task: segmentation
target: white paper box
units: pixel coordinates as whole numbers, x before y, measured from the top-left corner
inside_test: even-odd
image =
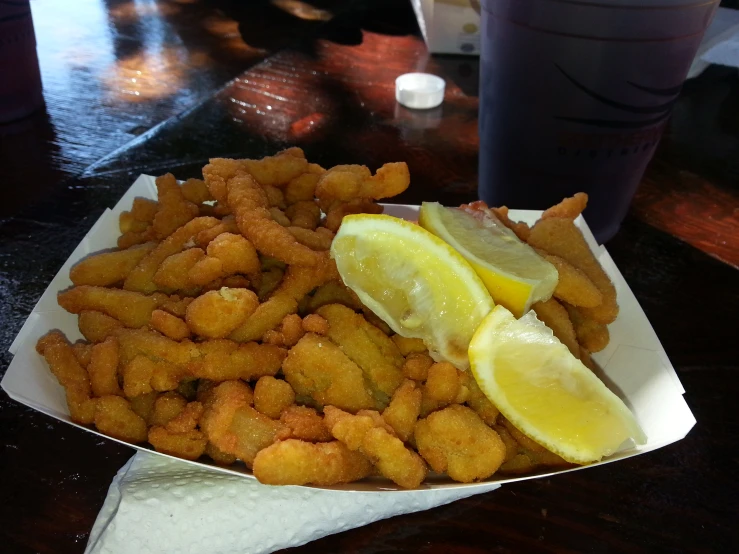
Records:
[[[570,469],[515,478],[492,477],[488,482],[508,483],[541,476],[579,470],[648,452],[682,439],[695,424],[695,420],[683,398],[684,389],[644,313],[605,248],[598,246],[584,221],[580,217],[577,222],[594,252],[616,286],[620,311],[618,319],[609,326],[611,339],[608,348],[592,356],[602,369],[602,378],[633,410],[648,439],[644,446],[628,447],[596,464]],[[62,310],[56,303],[57,293],[71,286],[69,270],[77,261],[93,252],[115,247],[118,234],[118,218],[121,212],[130,209],[134,197],[157,198],[153,177],[141,175],[112,210],[106,210],[66,262],[44,293],[11,346],[10,351],[14,356],[1,384],[10,397],[28,406],[85,430],[103,436],[92,429],[74,424],[70,420],[63,389],[49,371],[45,361],[35,350],[36,341],[52,329],[61,329],[72,342],[81,338],[77,325],[77,316]],[[349,491],[385,491],[397,489],[391,482],[377,478],[329,489]],[[454,483],[444,476],[431,476],[423,488],[478,487],[480,483],[466,484]],[[385,213],[412,220],[417,219],[418,206],[386,205]],[[244,465],[225,468],[203,462],[187,462],[254,479]],[[533,223],[540,216],[540,211],[510,210],[511,219]],[[128,445],[141,450],[146,448]]]
[[[480,51],[480,24],[479,1],[475,0],[412,0],[413,7],[426,44],[431,53],[479,55]]]

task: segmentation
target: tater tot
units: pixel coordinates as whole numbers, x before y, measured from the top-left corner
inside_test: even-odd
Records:
[[[487,478],[500,467],[506,456],[506,446],[496,432],[489,427],[469,408],[457,404],[433,413],[415,425],[415,438],[418,451],[437,473],[446,473],[453,479],[460,482],[471,482]]]
[[[134,412],[126,399],[119,396],[104,396],[95,400],[94,424],[99,431],[112,437],[135,444],[145,442],[147,438],[147,422]]]
[[[184,339],[190,336],[190,330],[187,324],[181,319],[163,310],[154,310],[151,317],[150,326],[164,335],[174,340],[179,341]]]
[[[112,395],[117,395],[122,396],[123,392],[119,386],[118,379],[119,346],[118,340],[114,337],[108,337],[103,343],[95,344],[92,348],[90,362],[87,369],[90,377],[91,387],[93,395],[98,397]]]
[[[282,411],[295,402],[295,394],[290,384],[283,380],[268,376],[264,376],[259,379],[256,384],[254,390],[254,406],[256,410],[273,419],[279,419]]]
[[[255,311],[259,304],[256,294],[246,289],[229,289],[224,287],[217,291],[210,291],[198,297],[187,307],[186,320],[189,327],[195,334],[209,338],[223,338],[227,336],[238,327]]]

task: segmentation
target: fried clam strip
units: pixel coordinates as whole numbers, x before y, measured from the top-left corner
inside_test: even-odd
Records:
[[[84,285],[67,290],[58,294],[57,299],[59,305],[70,313],[79,314],[86,312],[94,312],[101,313],[115,319],[118,323],[130,328],[138,328],[146,326],[150,322],[153,312],[159,308],[179,316],[189,304],[191,299],[184,302],[177,296],[172,297],[159,293],[148,295],[125,290]],[[106,337],[111,329],[116,327],[114,322],[96,315],[95,326],[101,325]],[[87,314],[79,320],[81,330],[86,337],[93,342],[99,342],[99,336],[89,336],[85,329],[91,314]],[[108,323],[103,325],[103,319]],[[93,335],[97,334],[91,329]]]
[[[305,485],[328,486],[356,481],[368,476],[372,471],[372,463],[360,453],[351,450],[338,441],[315,443],[292,439],[277,442],[260,451],[256,456],[253,466],[254,475],[261,483],[273,485]]]
[[[228,196],[228,203],[235,215],[237,224],[241,232],[256,248],[261,253],[276,258],[286,263],[304,266],[315,266],[321,264],[324,258],[321,253],[316,252],[298,242],[288,230],[273,219],[269,211],[269,203],[266,193],[254,178],[248,174],[240,174],[228,180],[227,184]]]
[[[233,331],[229,338],[238,342],[243,342],[261,339],[267,331],[271,330],[278,326],[288,314],[297,313],[299,301],[312,290],[330,281],[339,280],[339,275],[334,262],[328,257],[328,253],[323,253],[319,264],[313,267],[305,267],[297,265],[289,265],[283,279],[280,284],[265,302],[261,303],[245,322]]]
[[[457,404],[431,414],[417,423],[415,427],[415,438],[418,451],[436,472],[448,474],[453,480],[467,483],[487,478],[498,470],[504,461],[506,454],[506,446],[498,434],[483,422],[472,409]]]
[[[571,219],[553,217],[546,219],[541,219],[532,227],[528,242],[531,246],[561,258],[584,273],[588,278],[599,290],[603,298],[602,303],[596,307],[588,308],[582,308],[583,315],[599,323],[606,324],[613,322],[618,314],[618,307],[615,287],[595,257],[581,232],[575,225]]]
[[[37,352],[43,356],[49,366],[51,372],[65,391],[67,403],[71,418],[74,422],[82,424],[89,424],[93,422],[95,414],[95,401],[91,399],[92,392],[90,380],[87,372],[77,360],[72,347],[61,332],[54,331],[39,339],[36,348]]]
[[[377,200],[394,196],[406,190],[410,182],[410,176],[406,162],[385,163],[377,170],[374,177],[366,166],[354,165],[341,165],[333,167],[321,176],[316,187],[315,194],[323,211],[328,213],[332,207],[338,203],[351,201],[357,199]]]
[[[191,460],[199,458],[205,452],[207,443],[204,433],[196,429],[199,420],[204,410],[203,404],[199,402],[190,402],[177,415],[173,417],[164,425],[151,427],[148,432],[148,440],[157,451]]]
[[[558,281],[553,296],[574,306],[594,308],[603,302],[603,296],[600,291],[586,275],[580,270],[561,258],[547,253],[541,250],[536,250],[542,257],[554,265],[558,273]]]
[[[208,440],[224,453],[231,454],[244,462],[250,468],[258,452],[272,444],[277,440],[289,436],[289,429],[281,423],[260,413],[251,406],[253,398],[252,392],[246,384],[240,381],[226,381],[213,389],[211,398],[200,421],[200,425]]]
[[[125,280],[123,288],[127,290],[151,294],[157,290],[157,286],[153,279],[160,265],[170,256],[180,252],[193,242],[195,238],[201,231],[214,227],[220,223],[218,219],[210,217],[199,217],[189,221],[176,230],[159,244],[155,249],[142,259]]]
[[[538,469],[557,467],[567,467],[571,465],[559,456],[549,451],[523,434],[505,419],[501,418],[500,424],[493,427],[505,444],[506,448],[505,462],[500,466],[499,473],[507,475],[518,475],[532,472]]]
[[[142,329],[121,329],[115,332],[120,344],[120,360],[123,376],[125,396],[136,396],[156,390],[160,391],[175,390],[183,378],[201,378],[219,382],[234,379],[248,380],[277,373],[285,356],[285,350],[276,346],[253,343],[239,344],[223,339],[194,343],[189,340],[177,342],[150,331]]]
[[[351,412],[375,407],[377,402],[372,395],[372,390],[365,382],[363,370],[349,359],[338,346],[325,337],[308,333],[291,349],[282,365],[282,370],[286,379],[298,396],[311,398],[319,408],[325,405],[333,405]]]
[[[577,338],[576,332],[567,310],[556,299],[552,298],[544,302],[538,302],[533,304],[532,308],[535,312],[539,320],[549,327],[553,333],[570,351],[575,357],[579,357],[580,349]]]
[[[588,317],[584,309],[566,305],[565,307],[574,327],[574,331],[577,337],[577,341],[590,353],[602,351],[608,345],[610,337],[607,326],[596,321]]]
[[[329,325],[327,337],[337,345],[346,356],[361,368],[365,381],[370,388],[377,407],[382,410],[388,405],[390,398],[403,381],[404,377],[401,369],[405,361],[398,348],[392,340],[375,326],[367,322],[363,316],[341,304],[331,304],[319,308],[316,313],[325,319]]]
[[[70,269],[70,279],[74,285],[110,286],[123,281],[142,259],[147,255],[157,246],[157,242],[149,242],[126,249],[95,254],[84,259]]]
[[[415,452],[404,445],[403,441],[396,437],[391,427],[387,426],[377,412],[353,415],[332,406],[327,406],[324,410],[326,423],[333,436],[353,451],[358,451],[372,461],[382,475],[404,488],[417,488],[427,476],[427,468],[422,458]]]

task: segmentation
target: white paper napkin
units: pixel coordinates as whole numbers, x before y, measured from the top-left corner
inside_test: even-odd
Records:
[[[497,489],[501,485],[494,483],[477,488],[412,491],[359,492],[332,491],[305,487],[263,485],[251,479],[205,469],[152,454],[139,452],[118,472],[111,485],[107,497],[90,534],[85,554],[140,554],[157,553],[262,554],[293,546],[298,546],[325,536],[354,528],[397,515],[422,511],[477,494]]]
[[[718,8],[710,26],[706,31],[688,75],[688,79],[698,76],[711,64],[716,64],[735,67],[739,67],[739,10],[724,8]]]

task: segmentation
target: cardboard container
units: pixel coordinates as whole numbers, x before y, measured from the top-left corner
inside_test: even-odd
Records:
[[[480,51],[480,5],[479,0],[411,0],[424,39],[431,53],[479,55]]]
[[[580,217],[577,223],[617,289],[620,312],[618,319],[609,327],[611,339],[607,348],[592,357],[602,369],[602,379],[634,412],[648,439],[645,445],[637,447],[627,442],[618,452],[595,464],[569,469],[513,478],[494,476],[486,482],[508,483],[541,476],[585,469],[652,451],[682,439],[695,424],[695,420],[683,398],[684,390],[656,335],[639,304],[605,249],[597,244],[584,221]],[[71,286],[69,270],[79,260],[93,252],[114,247],[119,234],[118,219],[121,212],[130,209],[134,197],[156,198],[156,190],[153,177],[141,175],[112,210],[106,210],[68,259],[44,293],[10,347],[14,357],[0,385],[10,397],[23,404],[89,432],[114,440],[92,429],[73,423],[70,419],[63,390],[49,370],[45,361],[35,350],[36,341],[52,329],[60,329],[73,342],[82,338],[77,326],[77,316],[62,310],[56,303],[57,293]],[[398,489],[390,481],[377,478],[328,489],[347,491],[386,491]],[[456,483],[443,476],[431,476],[424,486],[427,490],[444,488],[479,487],[480,483],[464,484]],[[411,220],[417,219],[418,206],[386,205],[385,213]],[[249,470],[243,464],[225,468],[203,461],[189,463],[254,479]],[[541,215],[539,211],[511,210],[510,218],[533,223]],[[144,447],[128,445],[139,450],[148,450]]]

